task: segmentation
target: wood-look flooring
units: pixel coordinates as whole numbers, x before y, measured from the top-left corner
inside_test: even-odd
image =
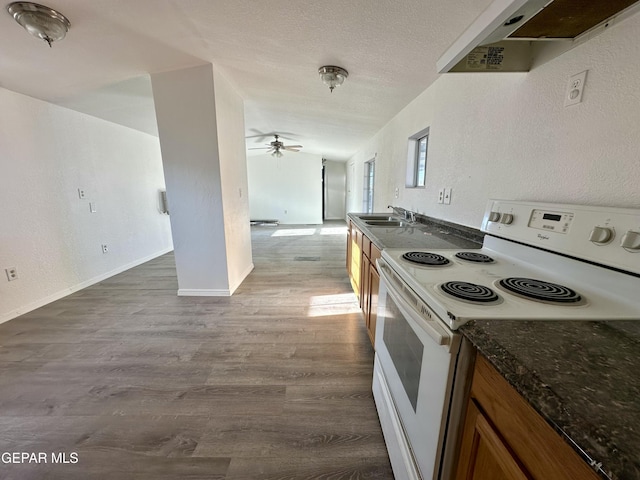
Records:
[[[371,392],[373,352],[345,270],[346,227],[343,221],[317,226],[252,227],[254,270],[232,297],[176,297],[177,283],[173,254],[165,255],[6,323],[0,327],[0,479],[217,479],[238,480],[261,479],[393,479]],[[7,452],[45,453],[47,463],[7,463]],[[77,463],[53,463],[51,453],[62,453],[69,462],[77,455]]]

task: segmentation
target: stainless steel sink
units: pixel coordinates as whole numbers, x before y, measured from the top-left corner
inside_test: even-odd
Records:
[[[405,222],[395,219],[391,220],[378,220],[366,221],[365,223],[370,226],[398,227],[407,226],[410,224],[406,222]]]
[[[398,217],[394,217],[389,215],[360,215],[357,217],[368,222],[371,221],[399,221]]]

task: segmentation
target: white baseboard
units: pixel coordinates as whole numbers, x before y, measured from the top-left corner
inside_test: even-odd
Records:
[[[254,268],[254,265],[252,262],[246,270],[232,286],[228,289],[179,289],[177,293],[178,296],[231,296],[249,274]]]
[[[180,289],[176,292],[178,296],[231,296],[231,291],[228,289]]]
[[[43,298],[37,300],[24,306],[1,315],[0,316],[0,324],[10,320],[67,296],[80,290],[92,285],[137,266],[170,252],[173,251],[173,247],[162,250],[153,254],[136,260],[108,272],[92,278],[60,291]]]

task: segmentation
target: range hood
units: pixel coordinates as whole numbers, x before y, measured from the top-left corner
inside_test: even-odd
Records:
[[[438,60],[437,67],[439,73],[454,72],[522,72],[551,59],[585,41],[640,10],[640,1],[636,0],[494,0],[492,4],[484,11]]]

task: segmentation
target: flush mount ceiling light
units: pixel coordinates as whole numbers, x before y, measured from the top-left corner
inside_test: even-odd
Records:
[[[39,4],[28,2],[14,2],[7,5],[7,10],[19,24],[27,30],[30,34],[47,42],[50,47],[53,42],[63,39],[70,27],[70,22],[65,16],[55,10]]]
[[[334,88],[341,85],[348,76],[348,72],[344,69],[340,67],[336,66],[322,66],[318,72],[323,83],[330,87],[329,88],[332,93]]]

